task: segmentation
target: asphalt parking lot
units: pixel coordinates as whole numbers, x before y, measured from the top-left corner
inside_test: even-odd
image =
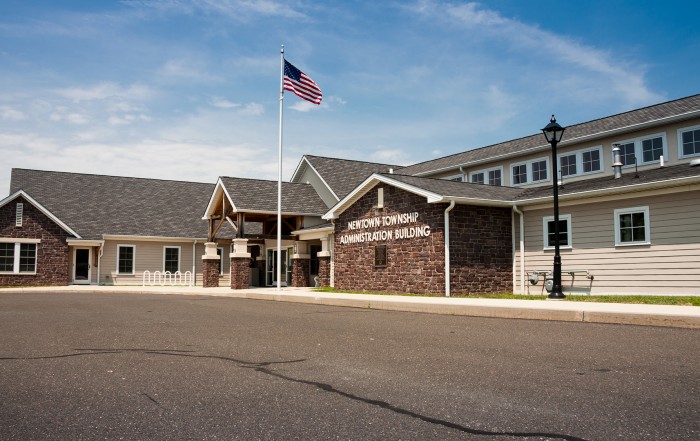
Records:
[[[0,439],[439,439],[694,440],[700,438],[700,330],[464,317],[199,296],[104,294],[30,294],[0,295],[0,395]]]

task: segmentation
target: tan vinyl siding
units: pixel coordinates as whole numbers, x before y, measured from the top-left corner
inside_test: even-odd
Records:
[[[141,285],[143,281],[143,275],[144,271],[154,272],[159,271],[163,272],[164,247],[180,247],[180,270],[183,274],[188,271],[191,273],[193,269],[193,242],[144,241],[126,240],[105,240],[103,255],[101,259],[101,266],[100,283],[104,284],[125,285]],[[118,274],[117,269],[118,245],[130,245],[135,247],[135,270],[133,275],[125,274]],[[201,240],[196,245],[194,256],[195,270],[196,276],[195,281],[197,285],[202,285],[202,256],[204,252],[204,244]],[[229,244],[222,244],[224,257],[224,282],[220,282],[222,287],[228,285],[228,274],[230,270]]]
[[[621,200],[561,207],[560,214],[571,214],[573,248],[561,250],[563,270],[572,269],[586,269],[595,277],[591,289],[591,293],[687,294],[700,295],[700,191],[691,191],[660,196],[640,197]],[[649,208],[651,245],[615,246],[614,209],[642,207]],[[526,272],[537,270],[551,270],[554,250],[543,250],[543,217],[552,215],[551,209],[529,211],[525,213],[525,245]],[[582,275],[576,275],[575,289],[586,292],[590,282]],[[566,293],[572,282],[569,275],[563,274],[562,284]],[[539,292],[542,286],[530,287],[530,292]],[[516,268],[518,284],[520,280],[519,261]]]
[[[330,208],[336,204],[338,200],[328,188],[318,175],[310,167],[306,167],[302,174],[296,182],[303,183],[309,183],[316,191],[325,204]]]

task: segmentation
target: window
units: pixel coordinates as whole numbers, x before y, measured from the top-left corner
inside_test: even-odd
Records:
[[[387,267],[387,244],[381,245],[375,245],[375,267]]]
[[[637,208],[619,209],[614,210],[615,234],[615,245],[627,245],[650,244],[650,232],[649,211],[649,207],[635,207]]]
[[[511,184],[515,185],[528,184],[549,180],[548,167],[548,159],[544,158],[538,158],[533,160],[511,166]]]
[[[38,240],[29,239],[29,243],[27,239],[23,239],[23,242],[16,243],[8,242],[0,242],[0,272],[4,273],[25,274],[36,274],[37,258],[37,246]]]
[[[679,154],[680,158],[700,155],[700,126],[697,126],[678,130],[679,138]]]
[[[118,251],[117,274],[134,274],[135,262],[135,246],[131,245],[118,245]]]
[[[23,203],[17,203],[16,206],[16,227],[22,227],[23,223]]]
[[[560,160],[561,176],[569,176],[577,174],[577,155],[575,154],[568,155],[562,156],[561,155]]]
[[[547,180],[547,160],[541,160],[532,163],[532,182]]]
[[[474,183],[483,184],[494,185],[498,186],[502,185],[502,175],[503,171],[502,167],[497,167],[495,168],[485,169],[474,171],[469,174],[470,178],[470,182]]]
[[[0,243],[0,272],[13,272],[14,266],[14,259],[15,243]]]
[[[645,137],[613,143],[619,145],[620,149],[621,161],[624,166],[635,166],[635,157],[637,160],[637,164],[640,165],[659,162],[661,156],[668,157],[665,138],[665,134],[656,134]]]
[[[498,186],[502,185],[502,170],[500,169],[489,170],[489,185],[494,185]]]
[[[440,179],[442,179],[451,181],[462,182],[463,180],[463,175],[461,174],[457,174],[459,175],[455,175],[447,176]]]
[[[599,171],[602,169],[601,164],[601,151],[599,147],[597,149],[585,151],[581,154],[582,159],[583,173],[590,173]]]
[[[170,247],[166,246],[164,249],[164,265],[163,267],[165,272],[174,273],[180,271],[180,247]]]
[[[217,254],[219,257],[219,263],[218,261],[219,269],[219,274],[222,275],[224,274],[224,248],[222,247],[217,247]],[[233,246],[233,244],[230,245]],[[230,251],[233,252],[233,250]]]
[[[527,183],[527,167],[525,163],[520,165],[516,165],[512,167],[512,181],[513,185],[523,184]]]
[[[559,226],[560,248],[572,248],[571,214],[561,214],[559,217]],[[555,246],[555,224],[553,216],[543,217],[543,239],[544,249],[553,249]]]
[[[560,155],[559,160],[560,171],[562,177],[583,175],[602,171],[602,165],[601,158],[602,146],[598,146],[593,148],[584,149]]]

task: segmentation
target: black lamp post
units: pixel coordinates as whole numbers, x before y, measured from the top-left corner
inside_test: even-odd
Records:
[[[555,175],[553,179],[554,213],[555,253],[553,267],[553,285],[547,299],[564,299],[566,296],[562,293],[561,272],[560,239],[558,193],[558,178],[557,173],[558,167],[556,147],[561,140],[565,129],[556,122],[553,114],[550,123],[542,130],[547,140],[552,145],[552,169]]]

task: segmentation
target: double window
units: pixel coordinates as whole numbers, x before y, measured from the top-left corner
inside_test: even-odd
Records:
[[[700,156],[700,126],[695,126],[693,127],[686,128],[678,130],[679,157],[683,158],[685,157]]]
[[[21,242],[0,242],[0,273],[25,274],[36,274],[37,260],[37,245],[38,241],[31,240],[29,243],[25,241]]]
[[[135,274],[135,246],[131,245],[118,245],[117,268],[117,274]]]
[[[615,244],[619,246],[622,245],[637,245],[650,243],[650,231],[649,206],[621,209],[614,210],[615,234]]]
[[[571,216],[570,214],[561,214],[559,217],[559,246],[562,248],[572,248],[572,239]],[[553,216],[543,217],[543,239],[544,249],[554,249],[556,243],[555,224]]]
[[[511,165],[511,181],[512,185],[521,185],[546,181],[549,179],[549,175],[548,170],[549,166],[549,162],[547,158],[540,158],[521,163]]]
[[[473,172],[469,174],[471,183],[486,184],[500,186],[502,185],[502,167],[480,170]]]
[[[637,165],[641,165],[659,162],[661,155],[668,159],[668,154],[666,145],[665,134],[656,134],[645,137],[613,143],[613,145],[619,146],[620,150],[620,155],[623,166],[634,166],[636,161]]]
[[[602,161],[602,147],[599,146],[594,148],[586,149],[560,155],[559,157],[560,167],[560,172],[563,177],[588,174],[602,171],[603,166]]]

